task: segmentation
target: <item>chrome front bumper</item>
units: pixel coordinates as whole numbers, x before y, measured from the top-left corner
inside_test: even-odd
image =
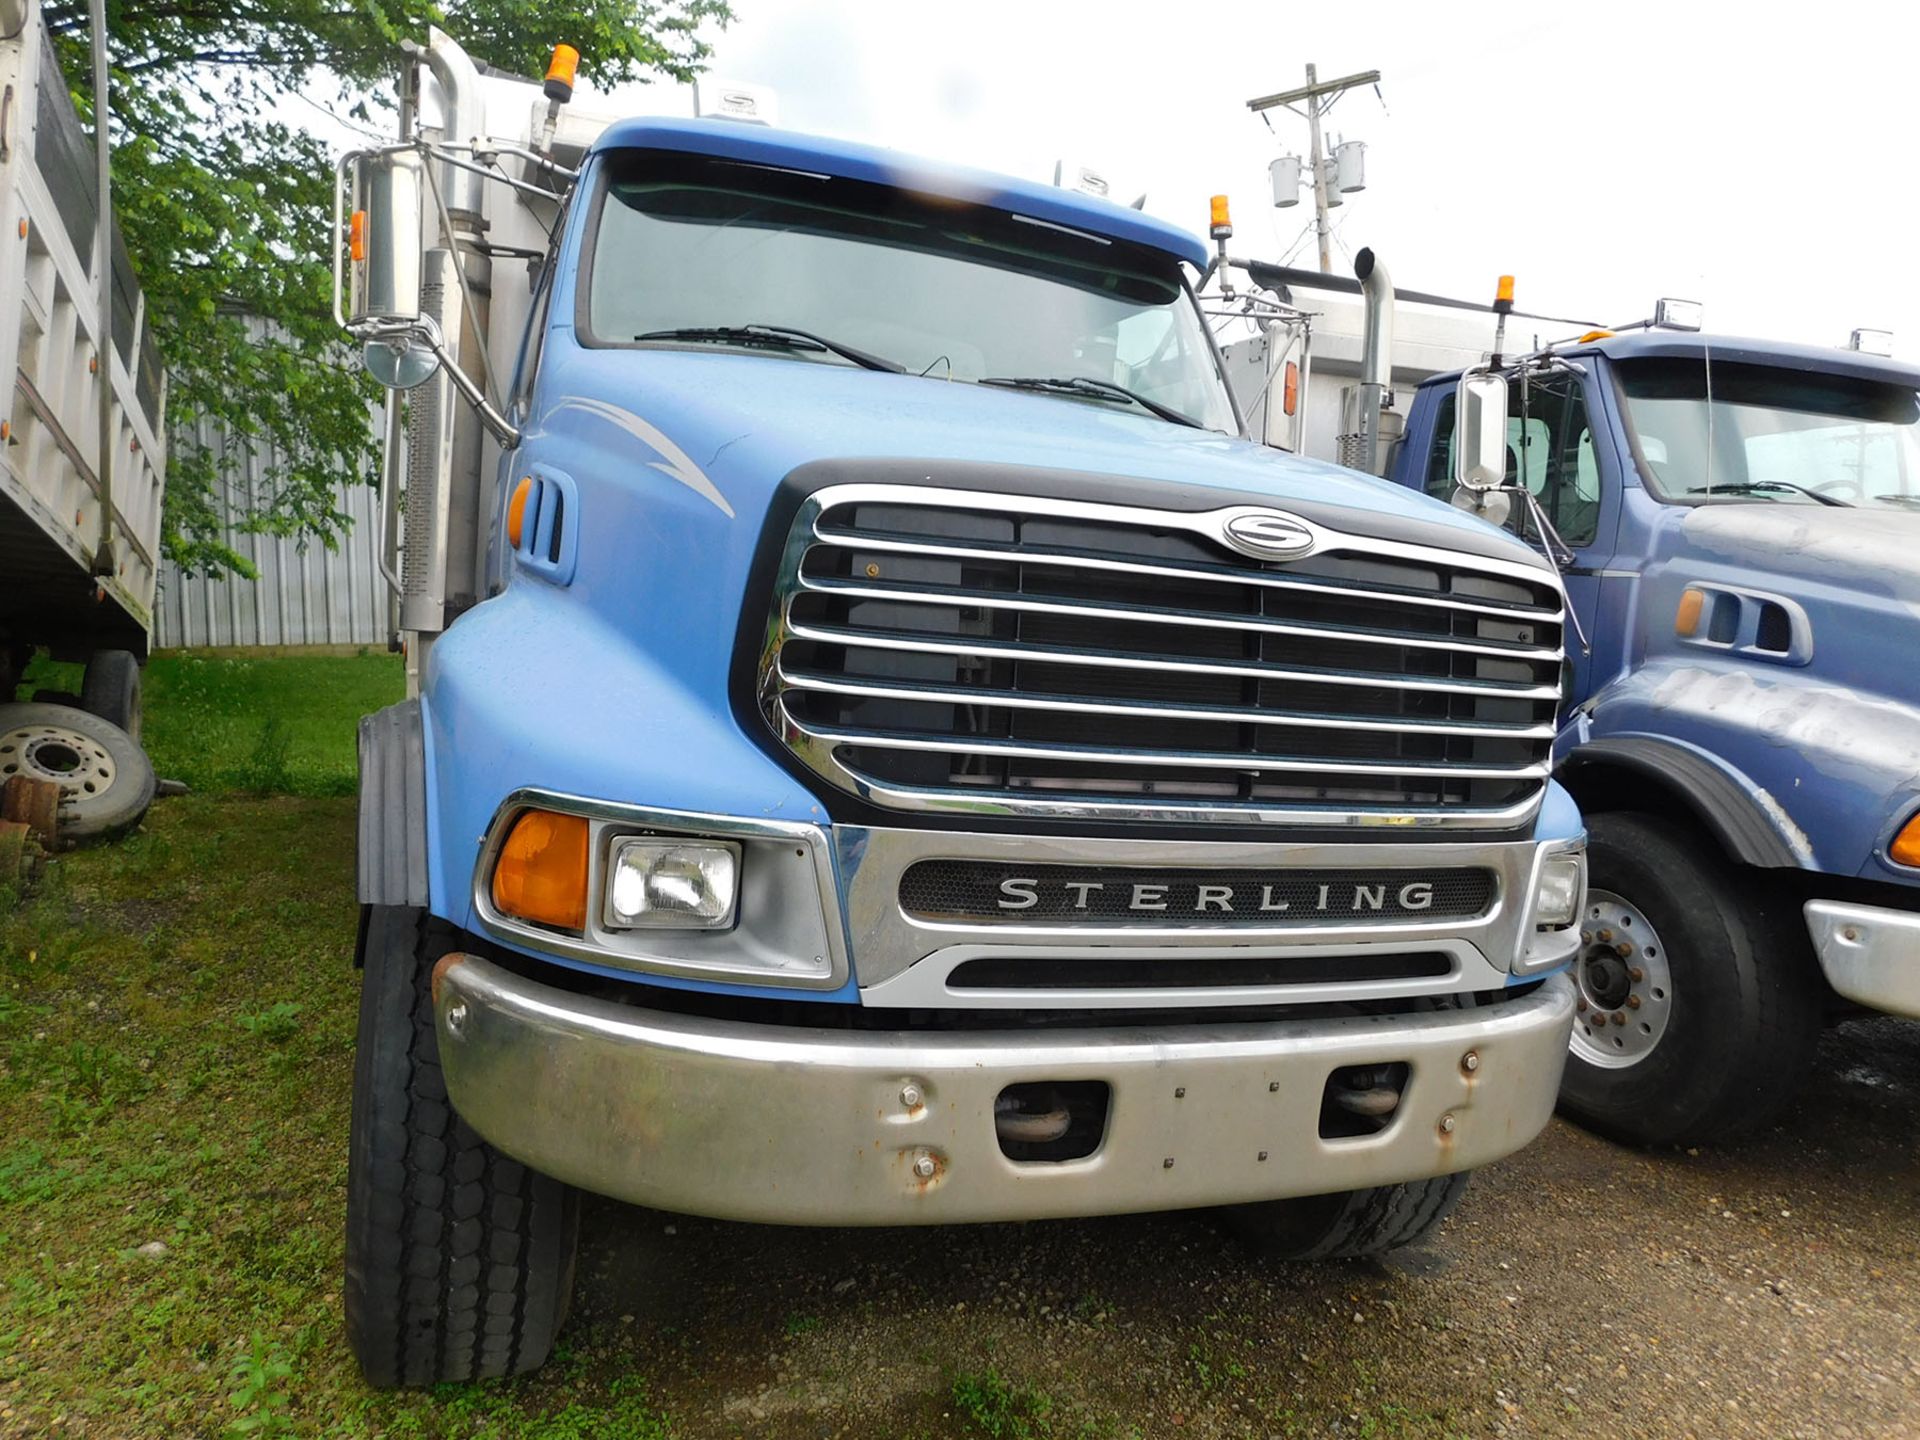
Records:
[[[1164,1210],[1349,1190],[1467,1170],[1505,1156],[1532,1140],[1549,1119],[1566,1054],[1574,995],[1570,980],[1555,975],[1527,996],[1490,1007],[1402,1016],[1066,1031],[873,1033],[696,1019],[571,995],[472,956],[453,955],[435,969],[439,1049],[449,1095],[462,1118],[500,1149],[541,1171],[590,1191],[672,1211],[767,1223],[858,1225],[970,1222]],[[993,1105],[1010,1083],[1097,1080],[1112,1087],[1106,1134],[1092,1156],[1060,1163],[1014,1163],[1000,1152]],[[1399,1062],[1411,1067],[1404,1100],[1386,1131],[1362,1138],[1326,1139],[1319,1134],[1321,1095],[1335,1067]]]
[[[1833,901],[1808,901],[1804,908],[1810,936],[1828,982],[1842,996],[1857,1003],[1890,1014],[1920,1018],[1920,913]]]

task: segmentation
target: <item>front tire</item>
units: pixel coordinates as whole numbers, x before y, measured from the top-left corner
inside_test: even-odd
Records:
[[[1223,1214],[1231,1230],[1265,1259],[1305,1261],[1372,1257],[1425,1239],[1453,1211],[1466,1191],[1471,1171],[1429,1179],[1326,1195],[1277,1200],[1229,1207]]]
[[[1590,894],[1582,925],[1584,948],[1575,966],[1581,997],[1559,1102],[1563,1113],[1603,1135],[1642,1145],[1686,1145],[1734,1139],[1769,1123],[1787,1103],[1808,1067],[1823,1018],[1823,994],[1806,947],[1798,905],[1777,888],[1769,890],[1727,864],[1704,836],[1649,814],[1603,813],[1588,817]]]
[[[449,1104],[439,1061],[431,989],[431,966],[455,946],[457,932],[418,909],[374,905],[365,912],[364,970],[351,1116],[344,1299],[348,1338],[369,1383],[385,1388],[489,1378],[531,1371],[544,1363],[565,1317],[572,1286],[579,1214],[578,1192],[499,1153],[462,1121]]]

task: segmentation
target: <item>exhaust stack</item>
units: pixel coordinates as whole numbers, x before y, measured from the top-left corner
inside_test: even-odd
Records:
[[[1392,410],[1392,352],[1395,294],[1389,273],[1369,247],[1357,254],[1354,271],[1361,284],[1365,305],[1364,338],[1358,399],[1356,467],[1376,475],[1382,473],[1387,444],[1398,436],[1382,437],[1383,413]],[[1397,416],[1385,422],[1391,425]]]

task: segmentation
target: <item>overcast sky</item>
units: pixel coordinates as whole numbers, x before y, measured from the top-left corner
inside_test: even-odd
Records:
[[[1334,211],[1336,269],[1371,244],[1403,287],[1488,299],[1498,273],[1517,274],[1521,308],[1617,323],[1647,314],[1660,294],[1702,299],[1710,330],[1841,344],[1855,325],[1895,330],[1896,354],[1920,357],[1914,64],[1920,53],[1920,3],[1702,4],[1687,0],[1558,5],[1482,0],[1469,4],[1135,4],[1128,0],[980,0],[940,7],[892,0],[733,0],[737,21],[715,38],[714,76],[774,86],[782,124],[1044,179],[1062,155],[1107,171],[1129,198],[1144,190],[1149,211],[1203,231],[1210,193],[1233,197],[1236,253],[1276,260],[1294,246],[1311,208],[1272,209],[1265,167],[1276,154],[1306,150],[1305,121],[1276,111],[1272,135],[1244,100],[1299,84],[1310,60],[1324,77],[1378,68],[1384,105],[1370,90],[1349,91],[1329,117],[1329,131],[1368,142],[1368,190]],[[1315,263],[1309,239],[1295,263]]]

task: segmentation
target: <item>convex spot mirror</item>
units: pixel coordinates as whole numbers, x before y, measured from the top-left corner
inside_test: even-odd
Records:
[[[382,386],[396,390],[411,390],[431,379],[441,367],[438,353],[427,343],[422,333],[404,332],[368,340],[362,348],[362,362],[369,374]]]
[[[1476,491],[1493,489],[1505,483],[1507,464],[1507,437],[1508,391],[1504,376],[1477,372],[1463,376],[1457,387],[1455,449],[1455,478],[1458,485]]]

